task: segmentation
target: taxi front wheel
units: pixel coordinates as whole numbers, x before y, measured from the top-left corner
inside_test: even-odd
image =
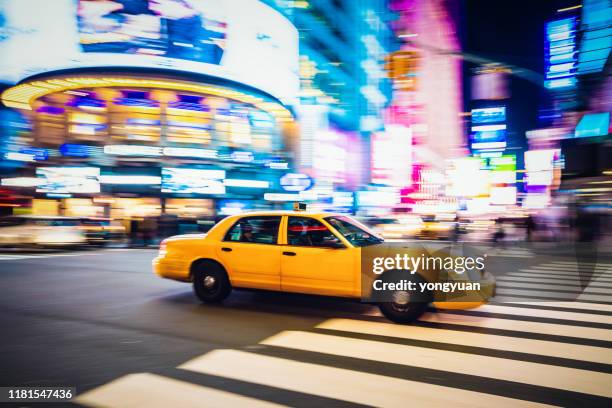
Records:
[[[428,308],[432,300],[432,294],[429,292],[418,292],[398,290],[392,293],[392,297],[389,301],[378,303],[378,307],[384,316],[395,323],[402,323],[404,324],[413,322],[419,318]],[[382,276],[384,280],[390,282],[396,282],[404,276],[396,271],[391,271]],[[410,280],[418,284],[426,281],[418,274],[410,275]]]
[[[393,302],[378,303],[379,309],[385,317],[395,323],[403,323],[401,324],[411,323],[417,320],[428,308],[428,303],[423,302],[415,303]]]
[[[196,296],[203,302],[209,303],[222,302],[230,293],[232,288],[228,277],[224,269],[220,266],[211,262],[202,262],[196,266],[193,276],[193,285]]]

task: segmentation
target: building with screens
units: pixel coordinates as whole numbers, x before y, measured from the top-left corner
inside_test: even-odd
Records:
[[[0,148],[2,187],[33,198],[28,212],[80,216],[109,216],[120,218],[166,214],[182,216],[211,216],[262,205],[265,193],[281,192],[280,179],[291,170],[293,153],[291,148],[294,119],[290,106],[298,95],[298,36],[295,27],[281,14],[257,0],[177,2],[176,7],[164,7],[161,2],[126,0],[113,2],[24,0],[1,3],[0,15],[14,30],[1,44],[0,80],[5,88],[1,95],[3,114],[14,119],[5,122]]]

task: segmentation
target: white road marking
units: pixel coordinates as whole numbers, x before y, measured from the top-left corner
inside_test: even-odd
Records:
[[[551,341],[535,340],[506,336],[464,332],[415,326],[406,326],[389,323],[372,322],[346,319],[330,319],[316,326],[318,328],[347,332],[384,336],[405,339],[417,340],[484,348],[495,350],[500,350],[578,360],[600,363],[612,364],[612,353],[607,348],[570,344]]]
[[[260,342],[260,344],[369,360],[380,362],[441,370],[448,372],[477,376],[578,392],[612,398],[612,374],[596,372],[579,369],[529,362],[451,351],[357,339],[314,333],[294,331],[284,331]]]
[[[572,286],[580,287],[581,283],[579,278],[571,279],[553,279],[546,277],[538,277],[530,275],[529,277],[522,276],[520,277],[514,277],[507,275],[502,275],[495,278],[497,282],[504,281],[519,283],[521,282],[534,283],[549,283],[553,284],[564,285],[568,288],[572,288]],[[595,283],[595,279],[591,279],[589,285],[599,286],[612,289],[612,282],[608,283],[607,282]]]
[[[560,311],[521,307],[514,307],[499,305],[487,304],[467,311],[472,311],[501,314],[507,315],[533,317],[553,319],[608,324],[612,325],[612,316],[608,315],[593,314],[576,312]],[[534,303],[538,305],[542,303]],[[456,312],[461,313],[461,311]]]
[[[264,356],[237,350],[217,350],[184,363],[179,368],[207,374],[220,376],[305,393],[333,398],[350,402],[382,407],[405,406],[411,401],[418,406],[446,408],[450,406],[457,407],[504,407],[543,406],[531,402],[488,394],[367,373],[309,363],[299,362],[276,357]]]
[[[589,303],[574,301],[559,301],[547,302],[522,301],[514,303],[519,304],[538,306],[565,308],[580,310],[586,310],[608,312],[612,312],[612,304],[607,304]]]
[[[135,408],[139,407],[156,408],[179,407],[184,408],[215,407],[222,408],[243,406],[269,408],[284,406],[191,383],[148,373],[141,373],[127,375],[95,389],[78,396],[75,401],[86,406]]]
[[[575,287],[542,283],[516,282],[518,281],[509,282],[505,282],[498,280],[497,285],[498,288],[503,287],[507,289],[537,289],[555,291],[564,291],[581,293],[587,290],[583,291],[579,283]],[[612,299],[612,295],[609,290],[603,289],[592,288],[589,292],[590,294],[599,295],[609,295]]]
[[[564,300],[569,301],[573,300],[599,302],[608,302],[612,300],[612,296],[607,294],[605,295],[584,293],[580,294],[576,294],[560,292],[551,292],[535,291],[498,287],[496,291],[497,296],[501,295],[520,298],[526,296],[537,298],[544,300],[550,299],[551,300]]]
[[[538,322],[522,321],[508,319],[474,316],[446,313],[427,313],[419,318],[420,321],[447,324],[514,331],[580,338],[589,339],[595,339],[607,341],[612,341],[612,330],[597,328]]]

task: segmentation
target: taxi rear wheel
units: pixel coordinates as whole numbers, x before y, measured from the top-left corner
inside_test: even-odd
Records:
[[[195,268],[193,275],[193,285],[196,296],[203,302],[210,303],[221,302],[231,293],[231,284],[225,271],[221,266],[211,262],[200,262]]]

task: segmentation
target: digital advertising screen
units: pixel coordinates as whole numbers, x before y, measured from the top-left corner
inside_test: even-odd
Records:
[[[412,145],[412,129],[397,125],[389,125],[385,131],[373,133],[371,139],[371,175],[373,183],[387,184],[404,187],[410,185],[412,180],[412,157],[411,153]]]
[[[473,124],[494,123],[501,122],[505,122],[506,118],[506,108],[502,106],[498,107],[482,108],[472,109],[471,114],[471,120]]]
[[[277,11],[257,0],[53,0],[21,0],[17,1],[0,1],[0,18],[2,34],[0,38],[0,82],[12,84],[30,76],[55,70],[96,67],[129,67],[156,68],[208,75],[231,80],[259,89],[285,101],[294,98],[299,88],[298,65],[298,33],[292,23]]]
[[[91,194],[100,192],[100,185],[99,181],[100,169],[96,167],[40,167],[36,169],[36,174],[38,178],[43,179],[35,191],[43,193],[74,193]]]
[[[77,12],[80,45],[83,52],[120,53],[160,56],[215,64],[219,64],[225,47],[227,21],[222,8],[205,5],[183,1],[144,1],[136,0],[111,1],[79,0]]]
[[[472,137],[473,141],[477,143],[480,142],[492,142],[505,141],[505,131],[501,130],[491,131],[478,132],[474,133]]]
[[[186,194],[190,193],[195,194],[225,194],[226,190],[223,181],[225,174],[224,170],[195,169],[181,168],[162,168],[162,183],[161,187],[163,193]]]
[[[471,134],[472,145],[471,145],[473,149],[482,149],[490,147],[506,147],[506,129],[499,129],[497,130],[493,130],[477,131]]]
[[[587,114],[582,117],[575,130],[574,137],[580,138],[581,137],[591,137],[606,136],[610,134],[611,125],[610,116],[610,112],[604,112],[598,113]]]

